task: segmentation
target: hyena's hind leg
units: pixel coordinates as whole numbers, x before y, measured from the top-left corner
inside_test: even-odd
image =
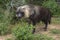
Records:
[[[47,31],[47,29],[49,21],[47,20],[43,20],[41,21],[45,24],[44,31]]]

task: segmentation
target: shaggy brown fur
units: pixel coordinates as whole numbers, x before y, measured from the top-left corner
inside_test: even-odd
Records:
[[[22,14],[24,14],[24,17],[27,18],[28,20],[27,20],[29,24],[32,22],[33,25],[36,25],[36,23],[40,22],[41,21],[44,22],[45,25],[45,28],[44,28],[46,32],[48,24],[50,24],[51,21],[51,13],[50,10],[48,8],[45,8],[41,6],[35,6],[35,5],[25,5],[18,8],[17,11],[18,14],[17,16],[20,14],[21,16],[20,16],[20,19],[22,17]],[[35,32],[35,28],[33,29],[33,34]],[[22,13],[22,12],[24,12]],[[21,11],[20,11],[21,10]]]

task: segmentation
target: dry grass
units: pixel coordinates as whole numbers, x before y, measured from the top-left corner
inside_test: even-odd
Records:
[[[60,40],[60,34],[56,33],[58,34],[55,34],[51,33],[51,30],[55,29],[59,31],[57,32],[60,32],[60,19],[58,18],[52,18],[52,23],[49,25],[48,26],[47,32],[46,30],[45,32],[43,28],[45,27],[43,25],[45,24],[41,25],[40,24],[36,25],[36,30],[35,34],[43,34],[48,36],[51,37],[56,40]],[[12,38],[12,35],[8,35],[10,34],[4,36],[0,36],[0,40],[4,40],[8,38],[8,39]],[[55,30],[55,32],[56,32],[56,31]]]

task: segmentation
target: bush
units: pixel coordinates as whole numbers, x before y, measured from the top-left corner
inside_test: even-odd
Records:
[[[45,0],[26,0],[27,4],[29,3],[30,4],[38,5],[42,5],[42,2]]]
[[[29,24],[26,24],[22,23],[24,24],[20,23],[20,25],[16,25],[15,29],[14,27],[13,30],[12,34],[13,32],[13,34],[16,38],[16,40],[28,40],[29,38],[32,34],[32,24],[29,28],[28,25]]]
[[[44,1],[42,5],[43,6],[50,9],[52,13],[53,16],[60,16],[60,10],[59,12],[60,8],[60,7],[55,0],[47,0],[49,1]]]
[[[47,36],[48,35],[38,34],[32,34],[32,32],[33,26],[31,24],[28,28],[28,24],[26,23],[27,24],[23,23],[21,23],[17,25],[16,24],[15,28],[12,29],[12,34],[15,38],[15,40],[54,40],[52,38]]]
[[[9,29],[8,24],[6,23],[0,23],[0,35],[4,35],[10,32]]]
[[[3,19],[4,14],[0,12],[0,23]]]
[[[4,35],[8,33],[10,33],[10,20],[9,13],[6,9],[5,12],[1,7],[0,16],[0,35]]]

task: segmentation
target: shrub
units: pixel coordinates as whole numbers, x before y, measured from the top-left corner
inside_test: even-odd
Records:
[[[38,34],[32,34],[32,30],[33,26],[31,24],[28,28],[28,24],[26,23],[27,24],[23,23],[21,23],[17,25],[16,24],[15,28],[12,29],[12,34],[15,38],[15,40],[54,40],[52,38],[47,36],[48,35]]]
[[[0,16],[0,35],[2,35],[6,34],[10,32],[10,25],[9,27],[10,23],[10,20],[9,13],[6,9],[5,12],[1,7]]]
[[[3,19],[4,14],[0,12],[0,23]]]
[[[14,27],[13,30],[12,34],[13,32],[13,34],[16,38],[16,40],[28,40],[29,38],[30,35],[31,37],[32,31],[32,24],[29,28],[27,22],[26,24],[22,23],[24,24],[20,23],[20,25],[16,25],[15,29]]]
[[[46,0],[48,1],[44,1],[42,4],[42,6],[43,6],[50,9],[52,13],[53,16],[60,16],[60,10],[59,12],[60,8],[60,7],[55,0]]]
[[[10,32],[9,29],[8,24],[6,23],[0,23],[0,35],[2,35],[6,34]]]

